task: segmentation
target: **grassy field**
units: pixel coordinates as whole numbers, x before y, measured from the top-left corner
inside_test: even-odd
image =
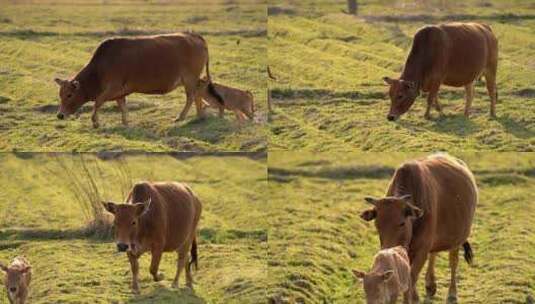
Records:
[[[266,149],[266,87],[265,72],[267,45],[266,34],[266,4],[262,1],[145,1],[125,0],[113,1],[79,0],[75,1],[2,1],[0,15],[0,150],[5,151],[96,151],[113,149],[155,151],[257,151]],[[88,62],[99,43],[108,37],[140,35],[172,32],[191,29],[204,35],[209,45],[211,72],[214,81],[248,90],[254,93],[258,112],[255,122],[239,127],[229,112],[222,120],[213,115],[203,121],[196,120],[194,106],[185,122],[175,123],[174,119],[185,104],[184,88],[179,88],[165,96],[134,94],[127,98],[130,116],[129,128],[122,126],[119,111],[115,102],[106,103],[100,111],[101,129],[93,130],[90,119],[91,102],[83,110],[83,114],[78,120],[58,121],[55,114],[59,101],[57,85],[53,81],[54,77],[66,78],[74,75]]]
[[[400,163],[424,154],[382,153],[338,153],[326,154],[270,152],[268,161],[269,171],[270,210],[269,251],[269,297],[291,303],[364,303],[361,283],[356,283],[351,274],[353,268],[368,270],[379,247],[379,241],[373,223],[364,222],[359,216],[361,212],[369,207],[362,198],[367,195],[382,197],[393,172]],[[503,153],[455,153],[457,157],[464,159],[474,172],[480,192],[480,201],[477,207],[470,240],[475,254],[475,267],[469,267],[463,260],[459,265],[458,279],[459,303],[473,304],[490,303],[532,303],[527,300],[528,294],[535,295],[535,240],[533,192],[535,188],[535,155]],[[433,303],[445,303],[449,281],[449,268],[446,254],[442,253],[437,260],[437,277],[438,291]],[[423,275],[421,275],[418,289],[421,296],[425,293]]]
[[[535,151],[535,4],[529,0],[485,0],[447,1],[446,7],[437,7],[438,0],[427,0],[428,5],[418,4],[411,0],[360,0],[358,17],[341,12],[346,8],[346,1],[291,1],[271,0],[268,9],[268,54],[270,68],[278,79],[269,83],[276,112],[271,116],[270,135],[270,149],[277,150],[299,149],[329,151],[365,150],[382,151],[483,150],[518,151]],[[445,108],[445,117],[439,118],[435,111],[432,120],[428,121],[423,118],[425,98],[420,96],[410,112],[394,123],[385,120],[391,102],[386,94],[387,89],[382,80],[382,76],[399,77],[415,33],[422,25],[442,23],[451,21],[476,21],[490,24],[499,41],[499,61],[497,81],[499,95],[496,120],[489,117],[489,99],[483,82],[477,82],[472,117],[468,120],[464,118],[464,89],[442,87],[439,99]]]
[[[229,156],[222,157],[208,156],[176,158],[165,154],[126,156],[126,166],[133,182],[140,180],[174,180],[188,183],[203,201],[203,211],[200,223],[199,264],[198,272],[194,274],[195,294],[186,289],[175,290],[170,288],[176,269],[176,254],[170,253],[164,254],[160,267],[166,278],[161,282],[152,282],[148,269],[151,255],[144,255],[140,260],[140,279],[141,295],[135,297],[130,291],[131,274],[128,259],[122,254],[118,255],[112,240],[84,236],[84,227],[87,220],[61,171],[60,162],[80,168],[79,156],[69,154],[51,155],[45,154],[27,155],[0,154],[0,182],[4,185],[0,195],[0,260],[5,263],[20,254],[25,255],[33,266],[30,303],[264,303],[266,295],[265,288],[267,277],[267,223],[264,210],[267,187],[265,157]],[[117,160],[101,161],[90,155],[85,155],[89,168],[100,168],[98,183],[102,197],[117,201],[124,200],[121,188],[123,178],[118,174]],[[0,289],[0,303],[7,301],[4,285]],[[181,287],[186,281],[181,277]]]

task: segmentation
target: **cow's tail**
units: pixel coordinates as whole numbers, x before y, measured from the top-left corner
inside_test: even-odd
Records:
[[[222,96],[218,93],[213,84],[209,70],[209,57],[207,52],[206,70],[206,74],[208,83],[208,92],[222,105],[224,105],[224,100]]]
[[[468,241],[466,241],[463,245],[464,253],[464,257],[466,261],[469,265],[473,265],[473,259],[474,257],[472,249]]]
[[[198,259],[197,246],[196,237],[195,235],[192,242],[190,254],[191,254],[191,258],[188,264],[188,267],[191,272],[192,265],[196,266],[195,267],[196,272],[198,268]]]

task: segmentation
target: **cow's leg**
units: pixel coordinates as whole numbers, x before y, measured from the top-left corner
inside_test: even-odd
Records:
[[[137,294],[139,291],[138,279],[139,267],[138,257],[129,252],[127,252],[128,258],[131,266],[132,278],[132,283],[131,288],[132,286],[132,291]]]
[[[219,118],[223,118],[224,116],[224,108],[223,106],[219,106]]]
[[[491,100],[490,109],[490,116],[493,118],[497,117],[496,116],[496,105],[497,99],[496,78],[496,69],[495,67],[490,69],[491,70],[486,72],[485,77],[486,85],[489,96]]]
[[[469,118],[471,110],[471,107],[474,95],[474,82],[471,83],[465,86],[466,101],[465,105],[465,109],[464,114],[466,118]]]
[[[417,304],[419,303],[419,298],[417,290],[417,280],[420,273],[426,261],[428,253],[425,249],[415,253],[411,260],[411,283],[409,288],[410,290],[410,295],[412,299],[412,303]],[[405,303],[410,303],[409,299],[405,299]]]
[[[455,249],[450,251],[449,254],[449,263],[451,272],[450,285],[448,294],[447,303],[457,303],[457,294],[456,279],[456,275],[459,259],[459,248],[455,248]]]
[[[202,96],[196,90],[195,92],[195,102],[197,114],[197,116],[201,118],[205,117],[205,105],[202,99]]]
[[[121,112],[122,118],[122,122],[124,126],[128,126],[127,115],[127,109],[125,96],[121,98],[116,100],[118,106]]]
[[[159,273],[158,272],[160,262],[162,254],[162,250],[158,248],[159,249],[153,249],[151,252],[152,257],[151,259],[150,272],[155,282],[161,281],[164,277],[163,274]]]
[[[430,253],[429,255],[428,266],[426,276],[426,280],[425,284],[426,290],[426,301],[431,301],[433,297],[436,293],[437,286],[436,285],[436,281],[434,268],[435,265],[436,253]]]
[[[105,100],[103,99],[97,99],[97,101],[95,101],[91,118],[94,129],[99,127],[98,116],[97,112],[100,107],[101,107]]]
[[[432,87],[429,91],[427,98],[427,104],[426,111],[424,115],[425,120],[426,119],[431,119],[430,110],[431,112],[431,106],[435,106],[438,112],[442,115],[442,111],[441,107],[438,102],[438,94],[439,86]]]
[[[179,116],[174,120],[176,121],[180,121],[184,120],[188,113],[191,106],[195,100],[195,93],[194,95],[195,89],[186,86],[186,104],[183,109]]]
[[[191,288],[192,288],[191,274],[189,270],[189,267],[187,267],[187,263],[189,255],[188,253],[189,251],[189,246],[182,246],[182,248],[178,250],[177,251],[177,269],[176,274],[174,280],[172,284],[172,287],[177,288],[179,287],[179,278],[181,274],[183,269],[187,270],[186,271],[186,285]]]

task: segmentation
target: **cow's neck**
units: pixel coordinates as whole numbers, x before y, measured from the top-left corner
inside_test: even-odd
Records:
[[[413,82],[417,84],[418,91],[422,84],[424,78],[424,74],[423,63],[420,57],[422,57],[414,55],[411,53],[407,59],[402,73],[400,79]]]
[[[86,65],[73,79],[79,81],[80,87],[83,91],[87,101],[94,101],[100,93],[100,83],[98,80],[97,74],[95,70],[91,65]]]

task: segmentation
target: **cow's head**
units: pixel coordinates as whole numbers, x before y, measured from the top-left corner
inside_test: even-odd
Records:
[[[0,263],[0,269],[6,274],[5,279],[5,284],[9,298],[14,301],[17,297],[18,294],[26,288],[26,284],[25,275],[30,271],[31,267],[30,265],[16,265],[6,266]]]
[[[356,270],[352,270],[354,277],[361,281],[362,281],[364,290],[366,295],[366,300],[367,304],[384,304],[391,303],[390,294],[387,289],[387,282],[393,278],[394,272],[390,270],[379,272],[372,272],[366,273],[362,271]]]
[[[75,80],[63,80],[58,78],[54,78],[55,82],[59,85],[60,89],[59,90],[60,103],[57,115],[57,119],[64,119],[69,115],[74,113],[87,101],[83,90],[79,81]]]
[[[389,85],[389,94],[391,101],[390,111],[387,116],[387,120],[394,121],[400,116],[408,111],[415,101],[419,94],[419,88],[417,83],[413,81],[409,81],[400,79],[394,79],[387,77],[382,78],[386,84]]]
[[[366,221],[370,221],[375,219],[375,225],[378,231],[381,244],[381,248],[389,248],[397,246],[403,246],[407,247],[410,243],[413,232],[412,230],[414,221],[423,216],[423,210],[413,205],[411,195],[406,195],[399,197],[387,197],[379,199],[368,197],[364,199],[374,207],[361,213],[361,218]]]
[[[114,219],[115,239],[118,251],[121,252],[130,251],[135,252],[140,248],[136,248],[138,245],[135,238],[138,232],[140,224],[140,217],[142,216],[150,210],[151,201],[150,199],[143,203],[132,203],[118,204],[111,202],[102,202],[103,205],[106,210],[114,215]]]

